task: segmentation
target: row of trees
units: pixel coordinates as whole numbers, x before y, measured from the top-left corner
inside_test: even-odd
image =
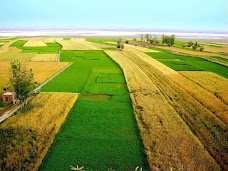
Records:
[[[144,34],[146,35],[141,34],[143,35],[140,35],[140,38],[141,42],[145,42],[153,44],[159,44],[159,41],[156,35],[153,36],[149,34]],[[169,46],[173,46],[175,42],[175,35],[170,35],[172,36],[165,35],[163,34],[161,38],[162,44],[167,44]],[[136,41],[136,39],[133,40]]]
[[[153,44],[158,44],[159,43],[158,39],[156,35],[153,35],[153,36],[149,34],[144,34],[146,35],[140,35],[140,38],[141,42],[145,42]]]

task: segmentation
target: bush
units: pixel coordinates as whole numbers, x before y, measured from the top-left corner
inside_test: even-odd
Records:
[[[1,98],[0,99],[0,107],[3,107],[4,106]]]
[[[128,44],[129,44],[129,40],[126,40],[125,43]]]

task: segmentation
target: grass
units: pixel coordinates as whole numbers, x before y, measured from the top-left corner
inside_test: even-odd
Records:
[[[90,42],[101,44],[108,45],[115,47],[117,45],[114,44],[110,44],[105,42],[112,42],[112,41],[116,42],[118,40],[114,38],[87,38],[86,40]]]
[[[141,143],[131,104],[131,102],[123,75],[121,69],[102,51],[62,51],[61,56],[61,61],[69,61],[74,63],[62,73],[42,88],[42,91],[53,91],[76,92],[81,93],[79,100],[72,110],[66,123],[57,136],[51,149],[47,155],[40,170],[65,170],[69,169],[70,165],[74,166],[78,165],[85,166],[86,170],[108,170],[108,168],[112,168],[116,170],[134,170],[135,166],[140,166],[146,169],[147,165],[145,159],[143,147]]]
[[[78,97],[76,94],[62,93],[42,93],[35,97],[30,104],[25,107],[22,111],[8,119],[0,125],[0,154],[1,158],[0,163],[0,170],[37,170],[43,159],[47,151],[51,145],[56,134],[59,130],[61,126],[64,122],[68,114]]]
[[[173,69],[177,71],[210,71],[222,76],[226,78],[228,78],[228,68],[225,66],[200,58],[191,56],[184,55],[171,53],[165,50],[161,50],[160,48],[160,53],[147,53],[147,54],[156,59],[162,63]]]
[[[23,47],[24,45],[27,41],[23,40],[19,40],[15,42],[10,46],[14,47],[18,47],[16,48],[22,49],[22,53],[30,53],[47,54],[58,54],[60,49],[62,48],[60,44],[56,43],[47,43],[46,42],[47,46],[41,47]]]
[[[63,38],[63,40],[70,40],[72,38],[65,37],[67,38]]]

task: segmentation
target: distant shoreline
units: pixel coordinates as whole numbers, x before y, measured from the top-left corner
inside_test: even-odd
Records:
[[[104,36],[111,37],[121,36],[130,37],[138,36],[141,34],[149,34],[158,36],[158,37],[164,34],[168,35],[175,34],[176,38],[185,39],[210,39],[227,40],[228,42],[228,33],[210,33],[204,32],[206,33],[199,32],[169,31],[151,31],[141,30],[137,31],[133,30],[115,30],[93,29],[0,29],[0,37],[26,37],[47,36],[72,36],[93,37],[100,37]]]

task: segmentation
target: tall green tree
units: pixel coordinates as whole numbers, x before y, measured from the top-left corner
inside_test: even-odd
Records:
[[[169,39],[169,45],[172,46],[174,45],[175,41],[175,35],[171,35]]]
[[[117,42],[117,46],[116,44],[117,49],[123,49],[124,47],[124,43],[123,43],[121,38],[120,37],[118,41]]]
[[[16,62],[11,62],[11,69],[10,80],[13,90],[16,94],[16,96],[21,102],[25,101],[28,98],[31,91],[34,86],[33,79],[33,74],[32,69],[28,70],[24,67],[22,67],[20,62],[18,61],[14,61]]]

